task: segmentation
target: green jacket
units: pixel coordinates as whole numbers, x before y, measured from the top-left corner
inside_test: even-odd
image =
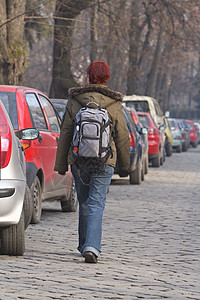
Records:
[[[68,164],[73,164],[74,160],[72,156],[72,149],[71,145],[73,136],[74,119],[78,111],[89,102],[96,102],[101,108],[105,108],[107,111],[113,128],[110,130],[114,132],[111,138],[111,147],[113,155],[109,157],[106,163],[107,164],[115,167],[117,162],[118,169],[121,170],[128,171],[130,164],[130,147],[129,134],[121,103],[123,98],[123,94],[112,90],[105,86],[106,85],[92,84],[82,87],[76,87],[69,89],[69,99],[67,103],[66,108],[61,124],[61,131],[58,146],[54,170],[60,172],[66,172],[68,169]]]

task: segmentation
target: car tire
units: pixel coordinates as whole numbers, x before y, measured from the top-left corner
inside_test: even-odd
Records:
[[[141,172],[141,180],[144,181],[145,169],[145,160],[142,161]]]
[[[61,203],[61,207],[63,212],[76,212],[78,204],[77,194],[76,191],[74,179],[72,178],[71,184],[70,191],[68,199],[65,198],[67,197],[62,198]]]
[[[196,142],[194,143],[192,143],[192,147],[195,148],[197,147],[198,143]]]
[[[145,174],[148,174],[149,168],[148,155],[147,155],[145,159]]]
[[[130,184],[141,184],[141,160],[139,159],[137,166],[135,170],[130,172]]]
[[[158,153],[157,156],[152,159],[152,167],[160,167],[160,156]]]
[[[33,203],[31,193],[29,188],[27,184],[26,186],[24,198],[24,205],[23,209],[24,209],[25,227],[25,231],[29,225],[30,224],[33,212]]]
[[[166,152],[166,156],[170,157],[171,156],[173,152],[172,146],[168,141],[165,148]]]
[[[38,177],[39,176],[36,176],[32,184],[30,189],[33,203],[33,211],[31,221],[32,224],[38,224],[41,218],[42,208],[42,190],[40,181]]]
[[[182,144],[180,144],[180,145],[176,147],[176,151],[177,153],[181,153],[182,151]]]
[[[1,243],[1,248],[0,253],[6,255],[17,256],[21,256],[24,254],[25,248],[25,222],[24,211],[22,210],[21,216],[19,221],[18,224],[10,226],[4,229],[1,229],[0,233]]]

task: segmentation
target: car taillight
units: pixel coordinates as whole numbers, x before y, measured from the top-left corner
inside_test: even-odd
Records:
[[[132,132],[129,133],[130,143],[130,147],[135,147],[135,140],[134,136]]]
[[[12,138],[10,128],[7,120],[3,110],[1,106],[0,107],[0,152],[1,150],[0,157],[0,168],[5,168],[8,164],[10,160],[12,147]]]
[[[31,145],[31,140],[22,140],[20,141],[22,146],[24,150],[28,149]]]

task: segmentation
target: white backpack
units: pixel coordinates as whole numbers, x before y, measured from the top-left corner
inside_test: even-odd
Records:
[[[76,164],[85,164],[100,165],[104,165],[108,158],[111,154],[110,141],[110,123],[108,115],[106,109],[102,109],[97,103],[93,102],[89,102],[86,106],[80,109],[76,115],[74,129],[73,139],[72,146],[73,155]]]

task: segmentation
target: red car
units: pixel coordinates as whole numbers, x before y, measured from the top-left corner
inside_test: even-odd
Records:
[[[45,94],[38,90],[26,87],[16,86],[6,86],[0,85],[0,97],[9,115],[16,134],[19,138],[25,128],[36,128],[39,134],[37,139],[33,140],[27,139],[23,136],[21,143],[25,151],[26,165],[26,172],[27,182],[32,194],[34,208],[32,218],[32,223],[38,223],[40,219],[42,210],[42,201],[47,200],[57,200],[61,201],[61,207],[63,211],[75,211],[77,207],[77,201],[74,184],[70,169],[64,177],[53,170],[57,148],[58,141],[60,134],[60,124],[61,120],[59,115],[51,102]]]
[[[163,164],[164,160],[164,141],[163,132],[159,129],[158,128],[154,122],[150,114],[150,113],[141,112],[137,112],[138,115],[141,123],[142,123],[144,127],[148,128],[148,151],[149,161],[152,162],[152,166],[155,167],[159,167]]]
[[[198,137],[197,128],[196,128],[191,120],[184,120],[186,121],[189,128],[190,136],[190,143],[192,146],[193,147],[197,147],[198,143]]]

